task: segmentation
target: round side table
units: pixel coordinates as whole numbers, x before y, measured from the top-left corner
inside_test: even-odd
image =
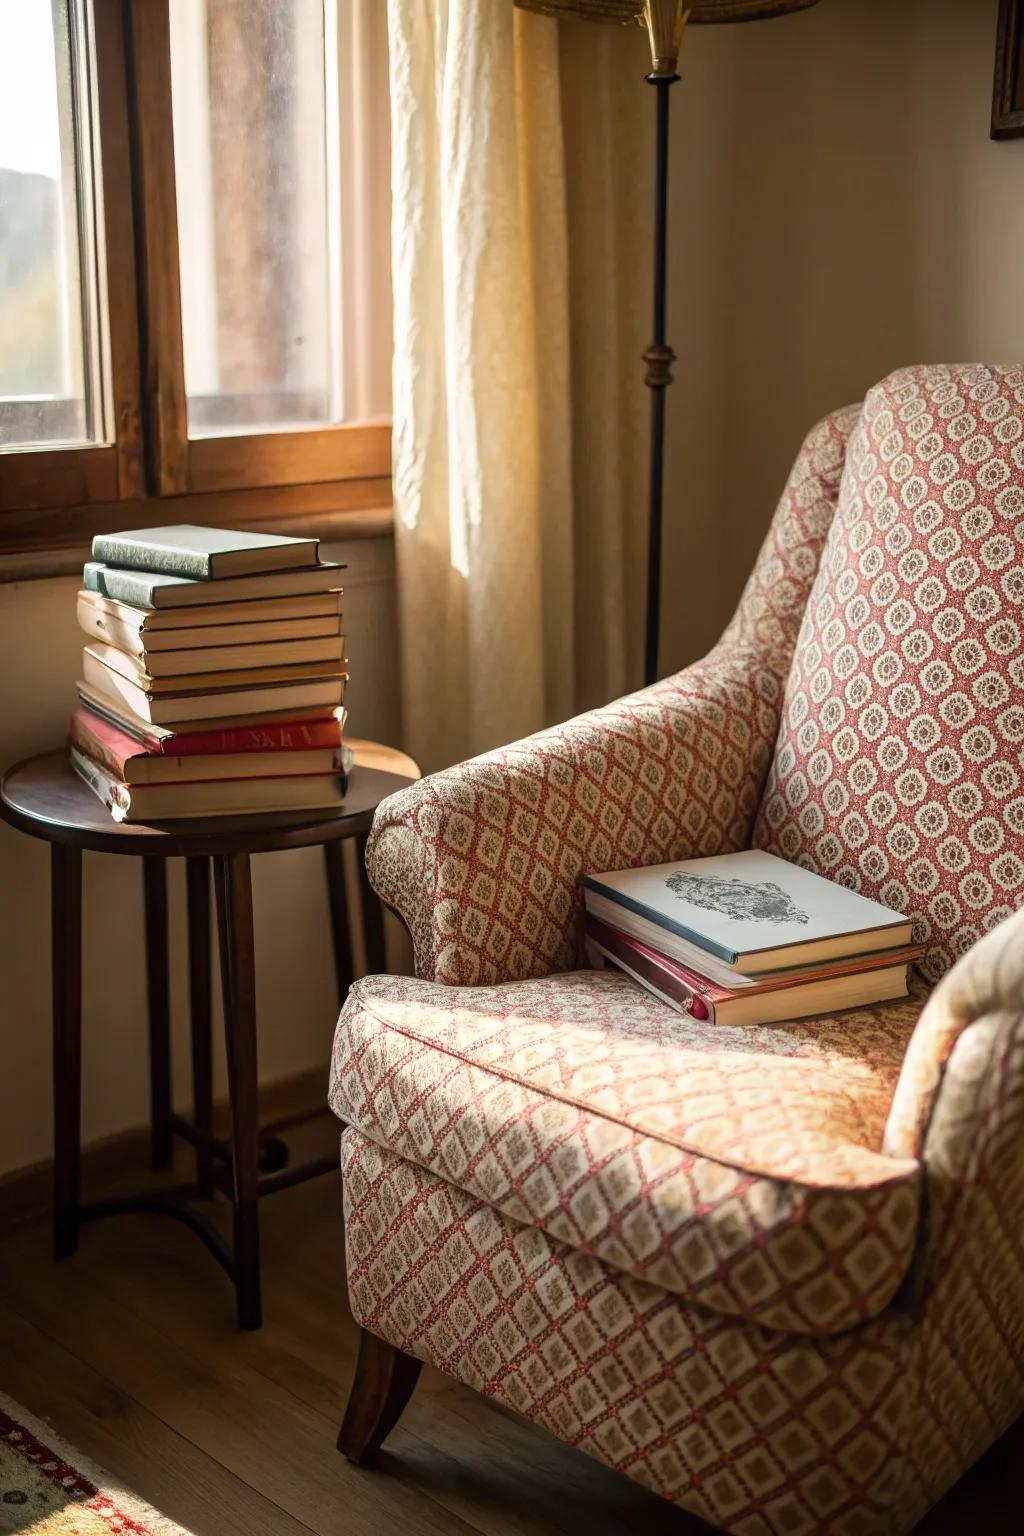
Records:
[[[14,827],[51,844],[54,1161],[53,1242],[58,1259],[74,1254],[81,1224],[106,1215],[143,1210],[172,1215],[200,1236],[234,1282],[239,1327],[256,1329],[261,1321],[258,1198],[337,1167],[334,1155],[290,1168],[284,1143],[261,1132],[259,1121],[251,855],[316,845],[324,848],[336,972],[342,1002],[354,973],[341,853],[342,840],[355,838],[359,863],[367,965],[371,972],[385,970],[383,913],[365,873],[365,842],[377,804],[420,775],[412,758],[377,744],[357,741],[345,804],[337,810],[128,825],[117,823],[71,768],[63,748],[34,757],[9,768],[0,783],[0,816]],[[195,1148],[197,1195],[225,1194],[233,1206],[233,1246],[195,1209],[167,1198],[143,1196],[82,1203],[80,1194],[82,938],[82,851],[141,857],[143,874],[149,1041],[151,1157],[154,1170],[168,1168],[175,1134]],[[186,861],[193,1118],[180,1116],[172,1109],[166,861],[174,856]],[[213,868],[232,1130],[228,1141],[214,1135],[212,1084],[210,864]]]

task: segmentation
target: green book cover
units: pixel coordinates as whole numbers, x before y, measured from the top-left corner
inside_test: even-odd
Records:
[[[113,567],[204,581],[226,576],[253,574],[315,564],[319,540],[189,525],[173,525],[97,535],[92,542],[93,559]]]

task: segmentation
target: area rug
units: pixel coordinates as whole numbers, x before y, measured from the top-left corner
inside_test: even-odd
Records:
[[[191,1536],[185,1528],[159,1514],[58,1437],[47,1425],[43,1424],[16,1403],[0,1394],[0,1534],[31,1532],[33,1536]]]

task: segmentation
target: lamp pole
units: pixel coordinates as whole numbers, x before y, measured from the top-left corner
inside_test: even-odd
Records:
[[[651,391],[646,623],[644,681],[647,686],[657,680],[659,647],[663,505],[665,390],[673,381],[671,370],[677,356],[666,340],[668,148],[670,89],[679,77],[650,74],[645,78],[656,90],[656,150],[652,328],[652,340],[642,355],[646,365],[645,382]]]
[[[645,383],[650,390],[650,448],[644,684],[649,685],[658,678],[663,517],[665,390],[673,380],[671,369],[677,357],[666,338],[668,165],[671,86],[679,80],[676,65],[684,27],[689,14],[678,0],[646,0],[645,15],[651,42],[652,68],[645,78],[656,92],[654,242],[653,249],[652,340],[642,355],[646,366]]]

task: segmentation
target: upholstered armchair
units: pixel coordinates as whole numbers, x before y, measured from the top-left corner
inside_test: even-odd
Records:
[[[413,785],[380,807],[367,852],[371,881],[413,935],[417,978],[368,977],[354,987],[337,1026],[330,1102],[341,1119],[348,1285],[363,1344],[339,1445],[355,1461],[369,1457],[397,1419],[425,1360],[716,1525],[744,1535],[905,1533],[1024,1408],[1024,912],[1024,706],[1024,371],[934,367],[901,371],[814,429],[803,446],[739,610],[707,659],[632,697]],[[768,848],[913,914],[926,955],[913,997],[899,1003],[760,1028],[710,1027],[670,1011],[619,973],[582,968],[580,874],[752,846]]]

